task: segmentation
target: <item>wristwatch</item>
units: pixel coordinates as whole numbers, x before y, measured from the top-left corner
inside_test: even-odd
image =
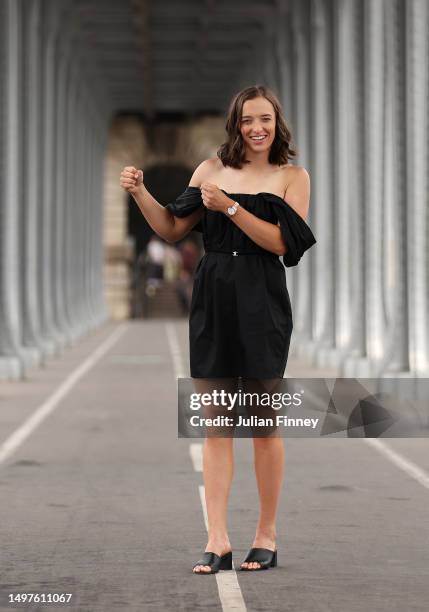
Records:
[[[228,215],[231,216],[235,215],[236,212],[239,206],[239,203],[235,201],[234,201],[233,205],[228,207],[227,210]]]

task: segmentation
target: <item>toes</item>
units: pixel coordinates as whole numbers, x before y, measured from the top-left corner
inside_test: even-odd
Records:
[[[198,565],[193,568],[193,572],[196,573],[200,573],[205,572],[207,573],[211,571],[211,570],[210,566],[208,566]]]
[[[257,569],[261,566],[260,565],[258,562],[251,562],[249,565],[249,569],[253,569],[251,570]]]
[[[246,569],[252,570],[259,569],[261,566],[259,562],[243,562],[240,567]]]
[[[243,562],[240,567],[242,568],[251,570],[258,569],[262,566],[261,565],[259,562]]]

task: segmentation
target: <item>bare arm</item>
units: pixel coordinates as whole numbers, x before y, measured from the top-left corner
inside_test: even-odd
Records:
[[[158,235],[169,243],[173,243],[184,237],[201,219],[204,213],[204,208],[203,206],[186,217],[182,218],[175,217],[170,210],[161,205],[149,192],[142,182],[143,176],[142,172],[132,166],[128,166],[122,171],[120,185],[130,193],[150,226]],[[215,160],[205,160],[196,168],[190,182],[190,186],[199,187],[207,174],[210,170]]]
[[[287,251],[287,246],[284,241],[279,226],[261,219],[241,206],[239,206],[234,216],[227,215],[227,207],[232,205],[232,200],[222,192],[214,185],[203,183],[204,198],[208,203],[208,208],[222,211],[252,240],[264,249],[279,255],[284,255]],[[303,168],[296,168],[293,178],[287,188],[285,198],[288,204],[305,220],[308,213],[310,193],[310,179],[307,171]]]
[[[182,218],[175,217],[169,210],[157,202],[157,201],[148,191],[144,185],[141,185],[137,192],[132,193],[133,197],[146,220],[151,227],[158,235],[169,243],[173,243],[179,240],[189,233],[202,217],[204,209],[194,211],[189,216]]]
[[[261,219],[240,206],[235,215],[230,218],[247,236],[262,248],[278,255],[283,255],[286,251],[286,246],[283,240],[279,226]]]

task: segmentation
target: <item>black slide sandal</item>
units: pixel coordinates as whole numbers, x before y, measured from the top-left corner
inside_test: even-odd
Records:
[[[201,560],[200,560],[194,565],[193,570],[197,565],[210,566],[212,571],[201,570],[197,572],[192,571],[195,574],[208,574],[208,575],[216,573],[220,570],[232,570],[232,551],[220,556],[215,553],[207,551],[204,554]]]
[[[273,551],[269,549],[261,548],[251,548],[243,562],[251,563],[252,562],[257,562],[261,566],[256,568],[240,567],[240,571],[252,571],[265,570],[277,566],[277,549]]]

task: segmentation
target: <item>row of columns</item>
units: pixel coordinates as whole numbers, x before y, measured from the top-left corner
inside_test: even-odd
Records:
[[[344,376],[396,376],[427,375],[429,371],[428,196],[429,5],[422,0],[278,0],[274,26],[268,26],[274,52],[260,54],[256,75],[259,80],[279,92],[286,116],[290,122],[300,154],[297,163],[309,170],[312,186],[309,222],[318,241],[296,268],[286,272],[294,310],[294,339],[292,352],[310,358],[316,365],[337,367]]]
[[[428,219],[427,215],[429,7],[426,0],[278,0],[274,13],[269,14],[264,27],[263,52],[256,52],[237,87],[260,81],[278,91],[300,152],[298,163],[308,169],[313,180],[309,221],[318,241],[296,268],[286,270],[294,312],[294,338],[292,350],[323,366],[332,365],[348,376],[428,374],[429,362]],[[108,315],[103,295],[102,186],[109,120],[112,114],[107,93],[92,64],[92,53],[81,39],[72,0],[7,0],[0,4],[0,105],[0,198],[0,378],[17,377],[104,321]]]
[[[2,101],[0,156],[2,165],[0,246],[1,252],[0,283],[0,378],[22,378],[30,366],[43,363],[46,358],[60,352],[83,334],[101,324],[106,318],[102,281],[103,254],[102,247],[102,181],[108,122],[111,110],[106,104],[107,97],[91,63],[91,56],[81,40],[72,1],[8,0],[1,4],[2,52],[1,79]]]

